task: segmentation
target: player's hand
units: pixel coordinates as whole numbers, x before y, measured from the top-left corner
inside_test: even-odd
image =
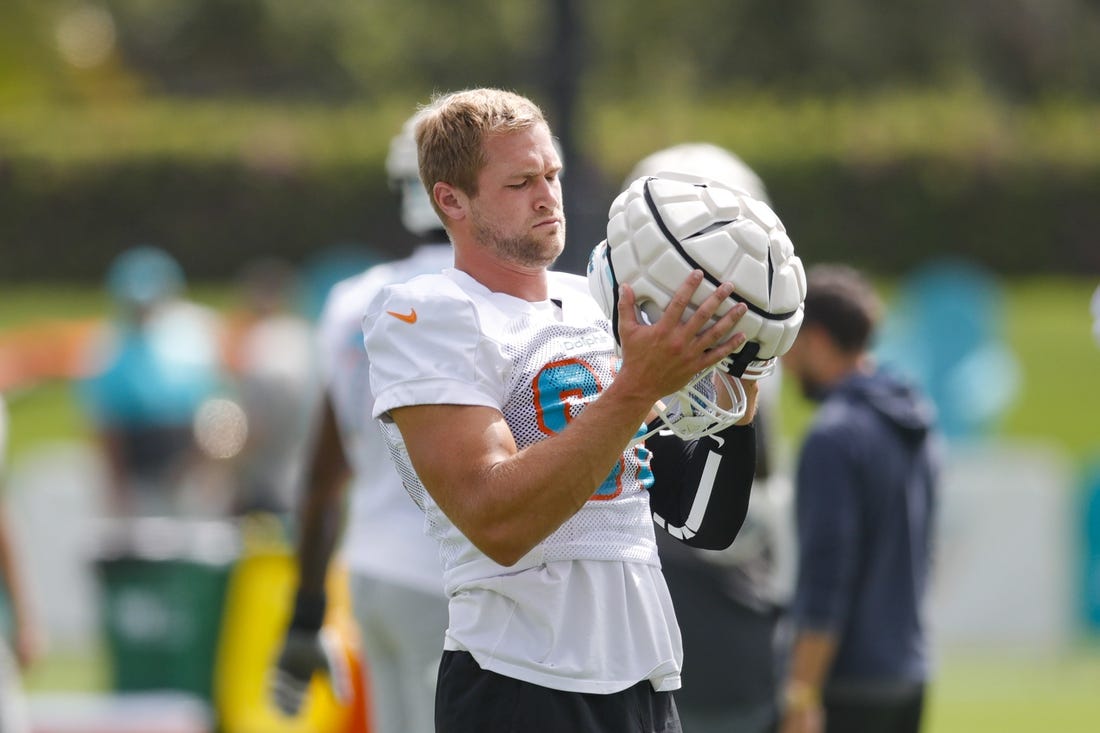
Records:
[[[17,622],[12,641],[12,648],[18,665],[21,670],[25,671],[41,658],[46,647],[46,639],[43,635],[39,626],[25,621]]]
[[[782,718],[779,729],[779,733],[823,733],[825,722],[825,713],[820,697],[820,691],[805,684],[795,682],[788,684],[784,693],[785,701]]]
[[[619,301],[619,334],[623,352],[623,365],[617,380],[629,372],[638,380],[644,380],[655,393],[654,400],[679,390],[697,374],[721,361],[745,342],[744,334],[732,330],[748,308],[741,302],[730,308],[727,313],[711,322],[713,316],[732,291],[732,285],[723,282],[689,317],[683,318],[693,295],[703,282],[703,273],[697,269],[691,273],[677,291],[656,324],[642,324],[637,315],[635,295],[629,285],[623,285]]]
[[[328,677],[337,701],[346,702],[350,697],[350,673],[347,660],[330,630],[323,628],[318,631],[298,629],[291,627],[288,631],[271,675],[269,684],[272,701],[285,716],[296,716],[304,704],[306,695],[314,674],[318,673]]]

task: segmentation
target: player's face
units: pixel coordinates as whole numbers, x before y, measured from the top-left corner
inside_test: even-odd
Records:
[[[782,366],[785,372],[796,380],[804,397],[812,401],[819,402],[823,399],[827,391],[826,386],[816,375],[815,365],[817,361],[814,356],[813,351],[811,328],[804,327],[786,354],[781,357]]]
[[[565,226],[560,179],[561,163],[546,125],[538,125],[526,130],[492,137],[484,143],[487,161],[478,178],[478,195],[470,201],[471,224],[478,241],[506,262],[528,267],[548,268],[557,258],[564,248]]]

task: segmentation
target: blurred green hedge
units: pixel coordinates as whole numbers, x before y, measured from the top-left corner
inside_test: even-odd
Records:
[[[607,102],[584,120],[579,146],[591,165],[566,170],[567,187],[585,171],[596,171],[586,187],[591,215],[574,217],[570,241],[585,250],[602,236],[600,217],[633,161],[659,147],[681,141],[706,139],[733,148],[761,174],[801,256],[810,261],[842,259],[883,274],[897,274],[932,256],[952,254],[970,257],[1001,273],[1100,273],[1100,111],[1064,104],[1017,110],[959,93],[897,96],[875,100],[787,101],[759,97],[663,103]],[[360,242],[384,255],[402,251],[410,240],[398,220],[397,199],[385,181],[384,160],[389,140],[412,103],[368,108],[279,107],[229,102],[188,103],[160,100],[110,108],[4,110],[0,125],[0,280],[97,280],[115,252],[138,243],[155,243],[177,254],[191,276],[210,280],[230,277],[252,257],[277,254],[298,262],[334,243]]]
[[[993,170],[923,159],[903,159],[872,166],[855,166],[837,162],[759,168],[803,259],[847,261],[884,274],[899,274],[934,256],[966,257],[1002,274],[1067,274],[1100,273],[1100,166],[1086,172],[1037,163]]]
[[[274,254],[299,263],[326,246],[360,243],[380,250],[394,250],[409,239],[398,219],[395,194],[389,191],[378,160],[274,173],[237,161],[214,162],[188,159],[153,158],[57,168],[37,161],[9,162],[0,174],[0,241],[4,254],[0,279],[98,281],[113,256],[129,246],[145,243],[161,246],[176,255],[191,277],[224,281],[235,276],[247,261]]]

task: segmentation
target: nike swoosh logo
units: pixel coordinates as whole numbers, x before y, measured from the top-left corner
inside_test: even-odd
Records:
[[[417,314],[415,309],[411,309],[409,313],[402,313],[391,311],[386,311],[386,313],[406,323],[411,324],[415,323],[417,320]]]

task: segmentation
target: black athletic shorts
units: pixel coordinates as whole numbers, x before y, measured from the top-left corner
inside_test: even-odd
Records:
[[[468,652],[444,651],[440,664],[436,695],[435,720],[437,733],[682,733],[672,693],[655,691],[646,679],[620,693],[596,694],[559,691],[483,670]]]

